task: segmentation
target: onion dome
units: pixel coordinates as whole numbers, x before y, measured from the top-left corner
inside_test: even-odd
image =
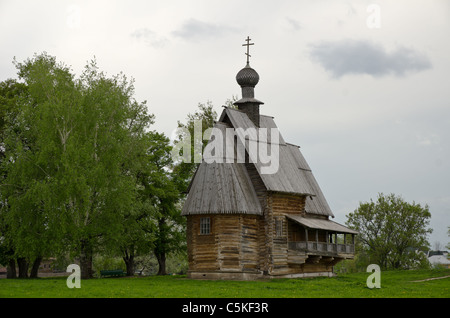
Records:
[[[259,81],[259,76],[257,72],[252,68],[250,66],[248,62],[247,65],[237,73],[236,78],[237,83],[242,87],[255,87]]]
[[[260,118],[259,109],[260,105],[265,103],[254,98],[255,97],[254,90],[259,81],[259,75],[254,69],[250,67],[249,60],[250,55],[249,52],[249,47],[254,44],[249,42],[252,40],[248,37],[246,38],[247,44],[242,45],[247,47],[247,61],[246,66],[237,73],[236,78],[237,83],[240,85],[242,92],[242,98],[234,103],[238,109],[246,113],[250,120],[254,123],[257,128],[260,124]]]

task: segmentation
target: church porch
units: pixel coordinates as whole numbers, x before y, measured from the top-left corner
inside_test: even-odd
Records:
[[[338,262],[344,259],[353,259],[355,252],[355,237],[356,231],[347,228],[335,222],[325,219],[319,219],[307,218],[299,216],[288,216],[288,240],[287,244],[290,263],[292,265],[305,263],[334,265]]]

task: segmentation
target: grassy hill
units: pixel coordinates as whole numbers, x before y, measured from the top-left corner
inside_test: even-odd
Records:
[[[142,298],[315,298],[319,297],[330,298],[425,298],[450,298],[450,277],[431,280],[426,279],[439,277],[450,276],[450,270],[441,269],[437,270],[391,271],[381,272],[381,289],[369,289],[366,285],[366,281],[370,273],[363,273],[341,274],[332,278],[275,279],[264,281],[197,281],[188,279],[184,276],[164,276],[109,278],[82,280],[80,289],[68,289],[65,277],[53,278],[23,279],[0,279],[0,298]]]

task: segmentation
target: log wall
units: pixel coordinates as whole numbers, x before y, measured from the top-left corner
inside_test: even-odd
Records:
[[[270,193],[267,200],[268,204],[267,213],[265,216],[266,227],[270,229],[270,250],[268,274],[273,275],[291,275],[307,273],[319,273],[332,271],[332,266],[329,266],[329,261],[313,257],[297,251],[290,251],[288,248],[288,241],[305,241],[305,230],[288,221],[285,216],[287,214],[299,214],[305,216],[305,204],[308,197],[281,193]],[[316,241],[316,232],[313,230],[309,230],[308,235],[308,241]],[[318,231],[318,239],[321,243],[326,241],[326,235],[324,231]],[[282,227],[282,231],[277,233],[276,223],[281,221]]]
[[[217,248],[215,236],[216,231],[215,227],[216,223],[213,216],[211,218],[211,234],[207,235],[200,235],[200,219],[203,215],[187,216],[187,241],[189,268],[193,270],[202,271],[212,271],[220,269],[217,260]]]
[[[305,198],[300,196],[296,196],[280,193],[270,193],[268,199],[268,205],[267,214],[265,217],[266,226],[269,228],[270,244],[269,250],[271,251],[269,258],[268,274],[273,275],[282,275],[296,273],[300,270],[298,267],[289,266],[289,263],[292,263],[292,259],[298,258],[298,256],[288,255],[288,223],[284,215],[287,214],[299,214],[304,213]],[[282,229],[277,234],[277,222]]]
[[[261,216],[251,215],[222,214],[220,215],[196,215],[188,216],[187,228],[189,271],[215,271],[234,272],[238,271],[251,272],[260,272],[260,243],[262,240],[262,235],[260,230],[261,220]],[[200,217],[210,217],[211,223],[211,234],[200,234]]]
[[[331,264],[332,260],[313,256],[309,256],[301,252],[288,249],[288,241],[304,241],[305,237],[304,229],[285,218],[286,214],[298,214],[305,215],[305,197],[279,193],[269,193],[262,191],[257,191],[264,212],[264,216],[239,214],[217,214],[191,215],[187,217],[188,256],[190,272],[215,272],[215,279],[221,279],[239,276],[228,276],[232,273],[244,273],[265,274],[271,276],[332,272]],[[211,233],[206,235],[200,233],[200,221],[201,217],[210,217]],[[316,241],[316,234],[314,230],[309,230],[307,239],[312,242]],[[320,242],[326,242],[326,234],[320,230],[318,238]],[[281,231],[277,232],[277,222],[281,222]],[[254,179],[260,176],[256,174],[251,174]]]

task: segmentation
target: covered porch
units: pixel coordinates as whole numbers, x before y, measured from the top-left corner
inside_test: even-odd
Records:
[[[297,215],[286,215],[288,222],[288,251],[294,251],[303,252],[310,257],[316,256],[331,257],[337,257],[345,259],[354,257],[355,249],[355,236],[358,232],[333,221],[325,219],[313,218],[308,218]]]

